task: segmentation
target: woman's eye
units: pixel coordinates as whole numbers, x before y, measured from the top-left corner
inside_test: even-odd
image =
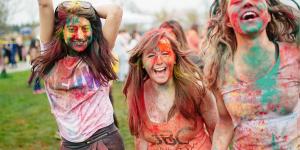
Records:
[[[74,33],[78,31],[78,27],[76,26],[69,26],[68,29],[69,32]]]
[[[86,32],[90,29],[87,27],[82,27],[82,31],[85,32]]]
[[[166,55],[165,56],[170,54],[167,52],[163,52],[162,55]]]
[[[74,31],[75,33],[75,29],[73,27],[69,27],[68,30],[68,31],[73,33]]]
[[[151,54],[147,55],[147,58],[153,58],[154,56],[154,54]]]

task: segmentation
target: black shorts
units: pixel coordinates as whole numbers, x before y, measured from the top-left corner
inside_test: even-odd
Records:
[[[117,128],[114,124],[112,124],[108,126],[101,129],[100,129],[89,138],[83,142],[77,143],[70,142],[63,138],[62,139],[61,148],[59,149],[64,150],[124,150],[124,144],[119,132]]]

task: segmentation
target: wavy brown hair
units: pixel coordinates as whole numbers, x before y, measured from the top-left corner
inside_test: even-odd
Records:
[[[175,35],[177,40],[179,43],[178,43],[181,48],[181,50],[187,50],[189,49],[187,39],[186,37],[183,29],[179,22],[175,20],[168,20],[170,21],[166,21],[161,24],[159,28],[166,29],[172,29],[172,31]]]
[[[233,29],[225,25],[229,20],[227,13],[227,0],[215,0],[210,8],[210,19],[208,25],[207,31],[206,44],[210,46],[209,50],[207,52],[204,69],[207,85],[210,89],[215,90],[219,87],[222,82],[222,77],[226,61],[234,59],[232,58],[237,48],[237,43],[235,35]],[[269,8],[269,12],[271,17],[271,21],[269,23],[266,28],[267,34],[270,41],[291,42],[296,42],[299,32],[299,16],[295,14],[297,10],[277,0],[266,0]]]
[[[88,2],[84,2],[90,7],[65,7],[63,2],[56,7],[55,14],[54,33],[50,48],[45,50],[44,53],[32,62],[33,68],[32,67],[33,72],[42,77],[48,74],[56,62],[68,55],[68,50],[69,48],[66,44],[63,38],[63,29],[66,23],[67,18],[74,16],[83,17],[89,20],[92,28],[92,41],[85,51],[78,54],[88,65],[92,71],[93,75],[101,82],[104,83],[110,80],[115,80],[117,77],[112,68],[112,66],[115,61],[108,46],[108,42],[106,40],[103,35],[102,29],[102,25],[100,19],[95,10]]]
[[[199,85],[199,81],[202,79],[199,72],[199,69],[189,61],[187,57],[185,52],[181,50],[176,40],[165,30],[154,29],[150,31],[145,34],[137,45],[132,49],[130,58],[129,59],[130,67],[127,80],[126,80],[123,92],[126,96],[129,108],[129,124],[130,130],[132,135],[139,136],[139,132],[145,125],[145,119],[147,119],[145,105],[141,96],[143,95],[143,87],[146,80],[149,79],[148,75],[145,69],[143,69],[142,56],[145,50],[154,49],[158,43],[161,38],[167,38],[170,42],[173,50],[176,56],[176,64],[174,65],[173,76],[174,81],[175,85],[175,100],[174,104],[169,113],[169,117],[175,113],[173,112],[179,112],[187,119],[194,121],[196,126],[196,118],[200,113],[200,103],[205,93],[205,88],[201,85]]]

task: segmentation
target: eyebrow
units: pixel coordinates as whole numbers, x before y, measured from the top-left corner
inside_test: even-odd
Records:
[[[71,25],[65,25],[68,27],[77,27],[77,25],[69,24]],[[82,25],[79,27],[90,27],[90,25]]]

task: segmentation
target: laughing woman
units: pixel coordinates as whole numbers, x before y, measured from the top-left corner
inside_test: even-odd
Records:
[[[299,28],[297,11],[284,4],[277,0],[215,0],[211,8],[211,16],[208,31],[208,36],[210,48],[206,57],[204,70],[206,78],[208,82],[208,86],[214,93],[217,99],[217,103],[220,116],[219,122],[217,123],[213,139],[213,150],[227,150],[229,144],[232,143],[232,149],[237,150],[300,150],[300,55],[300,51],[296,44],[297,34]]]
[[[107,5],[94,8],[90,3],[83,1],[65,1],[59,4],[53,13],[53,7],[52,0],[39,0],[39,7],[41,31],[40,35],[44,53],[33,61],[33,70],[45,79],[45,87],[53,114],[56,120],[62,140],[61,149],[66,150],[74,149],[79,150],[120,150],[124,149],[123,141],[117,129],[114,125],[113,114],[113,108],[109,99],[109,81],[117,78],[111,66],[114,60],[111,53],[118,31],[122,16],[122,9],[115,5]],[[104,26],[102,28],[100,18],[106,19]]]
[[[154,30],[147,32],[133,50],[129,60],[130,66],[129,74],[123,91],[127,98],[129,109],[129,124],[131,133],[135,136],[135,146],[137,150],[178,149],[210,150],[211,146],[210,136],[214,129],[216,117],[216,105],[209,94],[202,85],[199,71],[197,67],[190,62],[183,51],[178,47],[180,47],[173,37],[165,30]]]

